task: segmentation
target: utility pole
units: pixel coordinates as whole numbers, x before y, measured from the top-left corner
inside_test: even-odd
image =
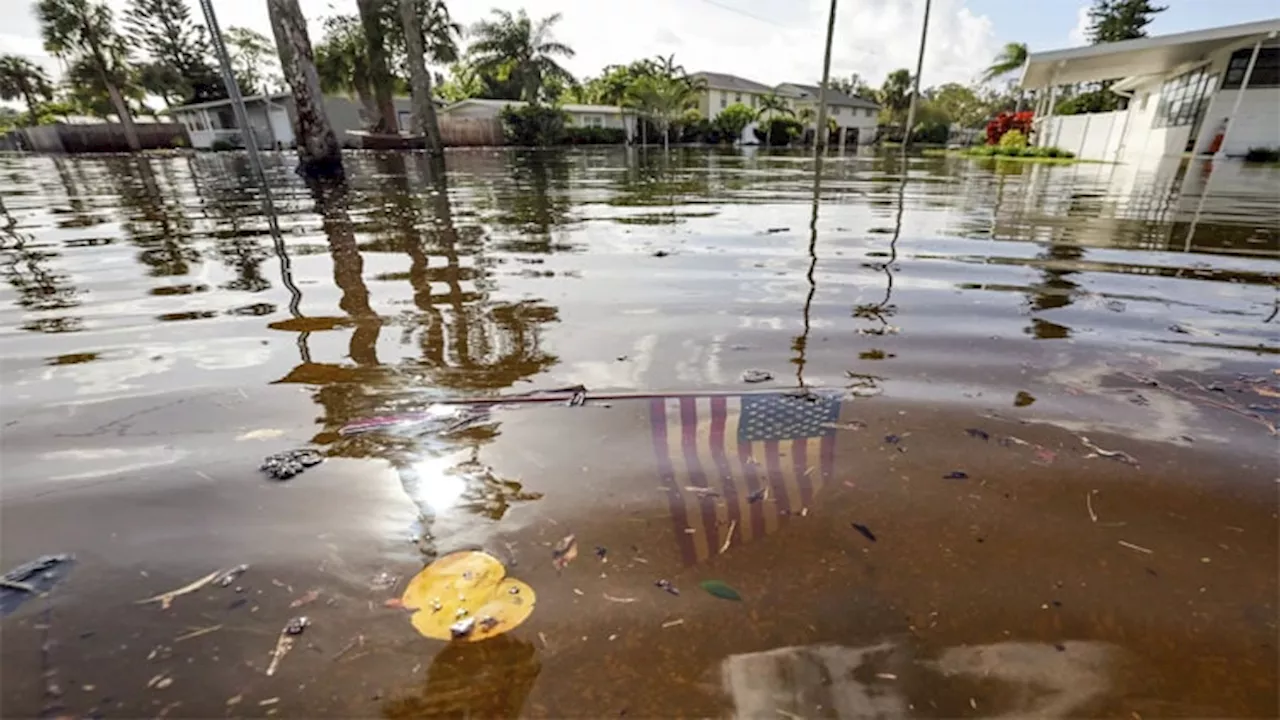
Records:
[[[837,0],[831,0],[830,5],[825,46],[822,77],[819,96],[819,100],[815,138],[815,158],[817,170],[821,171],[821,158],[827,144],[830,132],[826,126],[827,116],[827,91],[829,80],[832,48],[835,23],[837,12]],[[817,191],[815,182],[815,195]]]
[[[931,4],[931,0],[925,0],[924,13],[916,70],[903,139],[903,148],[904,158],[911,139],[911,134],[918,103],[920,82],[925,52]]]

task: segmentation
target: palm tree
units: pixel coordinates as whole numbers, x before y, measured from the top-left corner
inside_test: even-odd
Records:
[[[878,94],[878,100],[881,105],[888,110],[891,120],[897,121],[909,107],[912,94],[911,90],[913,77],[908,69],[899,69],[890,73]]]
[[[697,86],[686,78],[670,78],[658,76],[648,76],[638,79],[632,86],[629,93],[629,104],[654,121],[662,132],[664,141],[664,150],[669,150],[670,126],[688,109],[696,104],[698,96]]]
[[[89,0],[40,0],[36,7],[45,49],[55,56],[72,61],[82,59],[90,63],[105,87],[116,115],[122,125],[127,144],[131,150],[141,150],[132,116],[121,89],[121,78],[125,76],[129,52],[126,39],[114,29],[112,12],[105,2],[93,2]]]
[[[374,117],[372,128],[374,132],[395,134],[399,131],[393,95],[393,80],[388,62],[382,10],[387,6],[382,0],[357,0],[357,6],[365,37],[365,49],[369,70],[369,77],[373,90],[377,113]]]
[[[480,21],[472,30],[476,38],[469,49],[473,59],[473,67],[483,75],[499,76],[504,75],[513,80],[520,89],[521,98],[530,102],[538,102],[544,81],[550,79],[558,79],[572,83],[573,75],[555,61],[556,56],[567,58],[575,56],[572,48],[554,40],[551,35],[551,27],[562,18],[558,12],[534,23],[523,9],[514,15],[506,10],[493,9],[494,21]]]
[[[993,62],[983,73],[982,80],[986,82],[1005,74],[1021,68],[1025,65],[1028,55],[1028,49],[1025,43],[1010,42],[1004,45],[1001,51],[995,58]]]
[[[426,66],[424,24],[418,13],[418,0],[399,0],[403,32],[405,37],[406,59],[410,76],[414,131],[424,136],[427,152],[435,157],[443,154],[443,147],[434,106],[430,72]]]
[[[9,100],[21,100],[27,104],[30,123],[35,124],[39,105],[38,99],[49,100],[53,94],[53,87],[47,75],[41,67],[20,56],[14,55],[0,56],[0,99]]]
[[[313,51],[321,89],[325,93],[355,94],[361,104],[367,118],[376,118],[378,110],[371,89],[365,37],[359,19],[350,15],[340,15],[326,18],[324,22],[325,33]]]
[[[759,99],[757,114],[757,121],[768,117],[770,121],[767,127],[766,138],[766,145],[771,146],[773,124],[771,119],[778,114],[782,114],[794,116],[794,112],[785,99],[773,92]]]

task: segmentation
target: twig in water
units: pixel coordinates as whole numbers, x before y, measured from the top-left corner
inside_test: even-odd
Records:
[[[734,532],[736,528],[736,519],[731,522],[724,541],[719,550],[720,555],[721,554],[725,553],[729,548],[731,544]]]
[[[1091,521],[1095,523],[1099,520],[1092,506],[1091,499],[1093,491],[1091,490],[1086,493],[1086,502],[1087,508]]]
[[[196,630],[179,636],[174,639],[174,643],[189,639],[190,639],[214,632],[222,628],[222,624],[216,625]]]
[[[1135,467],[1139,466],[1138,461],[1131,455],[1123,451],[1103,449],[1081,434],[1078,437],[1086,448],[1090,450],[1093,456],[1099,456],[1120,461]]]
[[[617,597],[604,593],[603,596],[606,600],[613,602],[620,603],[631,603],[636,601],[636,598],[630,597]]]
[[[137,604],[145,604],[153,602],[161,602],[161,609],[168,609],[176,597],[194,592],[200,589],[211,582],[220,575],[223,571],[214,571],[214,572],[183,587],[157,595],[153,597],[137,601]]]
[[[1122,546],[1146,554],[1153,554],[1153,551],[1147,548],[1140,546],[1122,540],[1117,542]]]

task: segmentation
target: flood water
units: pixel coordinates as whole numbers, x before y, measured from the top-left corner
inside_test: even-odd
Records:
[[[246,156],[225,153],[83,158],[1,156],[0,415],[0,570],[58,552],[75,556],[35,591],[4,587],[1,706],[5,716],[353,716],[1132,717],[1276,716],[1280,524],[1276,510],[1280,408],[1280,169],[1178,160],[1149,167],[1029,164],[869,153],[827,158],[815,212],[812,158],[752,151],[451,152],[443,176],[414,154],[347,154],[347,184],[308,188],[287,156],[267,155],[274,218],[267,217]],[[538,594],[535,611],[520,627],[488,641],[447,643],[419,636],[402,609],[384,607],[431,558],[467,547],[489,551]],[[513,395],[583,385],[587,402],[471,404],[462,423],[421,420],[436,400]],[[310,446],[327,461],[283,482],[257,470],[265,455]],[[230,587],[208,584],[163,606],[138,602],[242,563],[250,566]],[[268,676],[280,628],[302,613],[313,623]],[[554,562],[553,547],[573,533],[580,552],[565,568]],[[710,579],[732,586],[742,600],[724,600],[698,587]]]

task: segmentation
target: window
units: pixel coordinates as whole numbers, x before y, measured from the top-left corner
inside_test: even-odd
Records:
[[[876,112],[873,108],[866,108],[865,113],[866,117],[870,118],[875,116]]]
[[[583,118],[582,124],[587,127],[601,128],[604,127],[604,118],[600,115],[588,115]]]
[[[728,97],[727,93],[722,92],[720,98],[720,108],[723,109],[727,106],[727,97]]]
[[[742,95],[743,94],[739,93],[735,95],[735,103],[741,103],[743,99]]]
[[[1248,83],[1248,88],[1267,88],[1280,87],[1280,47],[1261,47]],[[1250,47],[1240,49],[1233,53],[1229,61],[1222,87],[1226,89],[1240,89],[1254,48]]]
[[[838,106],[833,106],[832,111],[833,111],[833,115],[838,116],[841,114],[841,108]]]
[[[1155,128],[1191,125],[1203,111],[1214,76],[1208,76],[1203,66],[1165,82],[1161,88],[1159,101],[1152,125]]]

